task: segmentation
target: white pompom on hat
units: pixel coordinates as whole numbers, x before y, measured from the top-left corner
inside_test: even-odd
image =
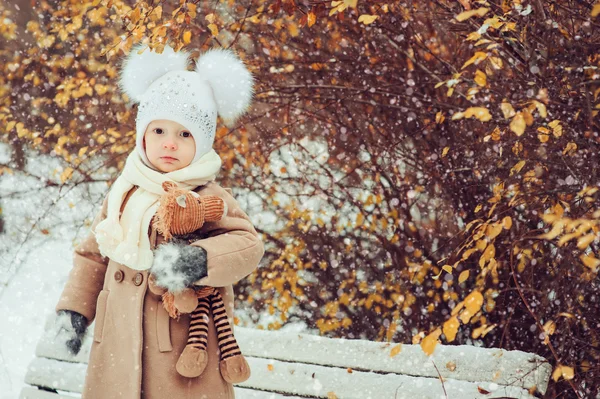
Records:
[[[122,64],[119,80],[120,89],[139,105],[136,121],[136,148],[142,159],[147,165],[151,166],[143,147],[143,137],[149,123],[154,120],[165,119],[177,122],[189,130],[195,140],[196,152],[192,163],[211,150],[215,140],[217,113],[229,127],[248,110],[254,93],[254,78],[241,60],[229,49],[210,49],[200,56],[193,71],[186,70],[190,59],[189,53],[183,49],[176,53],[171,46],[166,46],[160,55],[147,49],[138,55],[144,44],[134,45]]]

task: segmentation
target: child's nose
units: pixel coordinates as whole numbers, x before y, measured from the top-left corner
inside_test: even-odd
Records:
[[[168,140],[163,143],[163,148],[172,150],[176,150],[177,149],[177,145],[172,141]]]

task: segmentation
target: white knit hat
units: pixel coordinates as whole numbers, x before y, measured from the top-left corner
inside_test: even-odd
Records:
[[[188,71],[189,53],[183,49],[176,53],[171,46],[166,46],[161,54],[146,49],[142,54],[137,54],[143,47],[143,43],[133,46],[130,53],[125,59],[120,70],[119,86],[133,101],[139,104],[136,122],[136,148],[145,163],[151,167],[143,147],[143,137],[148,124],[154,120],[165,119],[177,122],[189,130],[195,140],[196,152],[192,163],[211,150],[215,138],[217,113],[227,125],[232,125],[236,119],[247,111],[254,93],[252,75],[241,61],[231,50],[221,49],[210,49],[200,56],[193,71]]]

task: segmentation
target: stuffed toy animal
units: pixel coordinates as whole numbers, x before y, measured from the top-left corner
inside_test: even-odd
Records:
[[[193,288],[187,288],[177,293],[168,292],[165,288],[156,285],[154,277],[150,275],[148,284],[151,292],[162,296],[163,305],[171,317],[178,320],[181,313],[191,313],[191,318],[187,344],[177,362],[176,369],[180,375],[191,378],[201,375],[208,361],[207,342],[209,312],[211,312],[218,331],[218,343],[220,350],[220,370],[223,378],[231,384],[246,381],[250,375],[250,368],[235,339],[225,312],[223,299],[217,288],[206,286],[200,286]],[[214,195],[201,196],[195,192],[177,188],[175,183],[165,182],[162,186],[165,193],[160,199],[160,204],[153,220],[153,227],[169,241],[175,237],[189,239],[191,233],[201,228],[205,221],[217,221],[227,214],[227,207],[224,200]],[[240,370],[236,373],[231,373],[227,370]]]

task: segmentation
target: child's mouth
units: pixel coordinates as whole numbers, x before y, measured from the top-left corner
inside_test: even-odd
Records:
[[[178,161],[177,160],[176,158],[165,156],[167,157],[161,157],[162,160],[168,162]]]

